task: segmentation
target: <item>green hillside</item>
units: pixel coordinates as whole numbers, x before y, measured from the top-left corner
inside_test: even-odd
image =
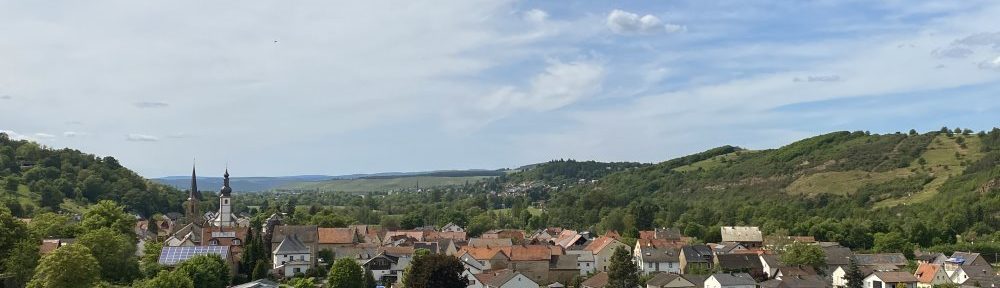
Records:
[[[596,183],[553,194],[547,203],[549,224],[626,231],[665,226],[681,227],[688,234],[710,241],[715,240],[718,225],[760,225],[765,231],[815,236],[821,240],[838,241],[861,249],[873,248],[878,233],[898,232],[906,237],[906,241],[924,246],[953,243],[957,236],[1000,241],[1000,183],[1000,129],[987,133],[974,134],[969,131],[877,135],[860,132],[837,132],[802,140],[780,148],[752,152],[719,148],[646,167],[611,174]]]
[[[35,214],[48,211],[57,212],[83,213],[83,207],[101,200],[113,200],[126,205],[134,212],[147,216],[157,212],[169,212],[179,210],[185,195],[174,189],[150,182],[119,164],[113,157],[100,157],[70,149],[51,149],[29,141],[10,139],[5,133],[0,133],[0,197],[0,203],[9,209],[17,217],[30,217]]]

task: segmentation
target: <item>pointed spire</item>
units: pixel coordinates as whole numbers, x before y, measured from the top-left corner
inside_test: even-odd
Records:
[[[189,193],[189,200],[197,199],[198,191],[197,185],[196,164],[193,163],[192,172],[191,185]]]

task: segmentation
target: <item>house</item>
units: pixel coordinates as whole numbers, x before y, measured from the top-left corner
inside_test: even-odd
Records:
[[[756,288],[757,284],[753,277],[746,273],[718,273],[710,276],[704,281],[704,288]]]
[[[892,271],[877,271],[864,278],[864,288],[891,288],[896,287],[901,284],[907,288],[916,288],[917,278],[908,272]]]
[[[758,278],[765,278],[766,274],[757,254],[723,254],[716,256],[715,261],[716,266],[720,271],[728,273],[748,273]]]
[[[582,250],[567,250],[564,252],[568,255],[575,256],[577,257],[577,267],[580,276],[585,276],[594,273],[596,269],[594,254],[589,251],[580,249]]]
[[[648,275],[654,273],[660,272],[681,273],[680,264],[680,248],[656,246],[648,242],[643,245],[642,241],[637,241],[637,245],[633,250],[633,256],[635,261],[643,275]]]
[[[311,248],[307,246],[299,239],[297,235],[293,234],[287,236],[283,239],[272,253],[272,269],[276,270],[278,274],[287,277],[292,277],[300,273],[305,273],[308,269],[312,268],[313,261]]]
[[[681,269],[684,274],[697,274],[693,271],[710,271],[714,265],[714,258],[711,249],[706,245],[688,245],[681,248],[681,257],[679,257],[681,264]]]
[[[173,232],[164,242],[164,246],[169,247],[179,247],[184,246],[186,247],[197,246],[201,244],[202,230],[204,229],[199,225],[194,223],[190,223]]]
[[[595,274],[580,284],[580,288],[603,288],[608,286],[609,280],[607,272],[602,272]]]
[[[775,279],[764,282],[766,283],[761,283],[761,287],[774,288],[827,288],[832,286],[822,277],[817,275],[807,275],[805,276],[801,276],[787,277],[781,280]]]
[[[699,287],[690,281],[686,279],[679,274],[675,273],[658,273],[646,282],[646,288],[690,288]]]
[[[277,247],[282,242],[287,235],[296,235],[298,239],[304,245],[310,249],[310,258],[313,263],[311,264],[315,266],[318,250],[318,226],[314,225],[282,225],[273,227],[273,233],[271,236],[271,251],[275,251]]]
[[[473,261],[479,263],[476,268],[479,270],[495,270],[509,268],[510,258],[508,255],[509,252],[505,252],[498,247],[492,248],[480,248],[468,246],[458,251],[457,256],[459,259],[465,262]]]
[[[471,238],[468,242],[469,247],[481,248],[498,247],[509,247],[514,245],[512,239],[506,238]]]
[[[778,256],[773,254],[762,254],[758,256],[762,265],[762,269],[768,278],[774,278],[776,275],[779,267],[783,266],[783,264]]]
[[[470,279],[468,287],[485,288],[539,288],[539,285],[521,273],[507,269],[497,271],[473,275],[475,279]]]
[[[942,253],[922,252],[918,252],[915,253],[914,257],[918,264],[926,263],[933,264],[944,264],[948,258]]]
[[[390,283],[395,283],[402,278],[403,272],[410,263],[411,257],[407,255],[393,255],[383,252],[362,263],[362,267],[367,270],[371,271],[376,281],[388,287]]]
[[[557,238],[563,230],[562,228],[550,227],[551,228],[539,229],[529,237],[529,240],[534,241],[538,243],[548,243],[552,244]]]
[[[949,276],[945,271],[942,264],[920,263],[914,275],[918,281],[917,286],[923,288],[928,288],[939,285],[948,284],[953,284]]]
[[[440,229],[441,232],[465,232],[464,228],[454,223],[450,222],[449,222]]]
[[[509,268],[519,272],[539,283],[568,282],[572,280],[577,274],[575,269],[576,263],[576,257],[560,257],[564,254],[560,247],[556,246],[538,245],[517,245],[510,247],[500,247],[510,256],[510,264]]]
[[[990,265],[987,260],[980,255],[980,253],[962,252],[954,252],[945,262],[946,265],[957,266],[969,267],[973,266],[982,267],[989,267]]]
[[[972,266],[970,267],[958,267],[953,271],[947,271],[948,267],[945,267],[946,271],[949,275],[953,283],[965,286],[994,287],[997,286],[989,286],[995,284],[1000,286],[1000,276],[994,273],[991,267],[981,266]]]
[[[758,227],[734,226],[725,226],[721,227],[722,241],[725,242],[736,242],[741,244],[748,249],[760,248],[763,247],[763,237],[761,232]]]
[[[183,246],[179,247],[163,247],[157,264],[168,267],[173,267],[195,256],[212,254],[217,255],[227,262],[231,259],[228,247],[224,246]],[[234,270],[230,272],[235,272]]]
[[[715,255],[728,254],[744,253],[748,251],[746,247],[741,244],[737,242],[724,242],[722,243],[710,245]]]
[[[584,248],[584,250],[589,251],[594,254],[596,271],[607,271],[608,265],[608,261],[616,248],[630,249],[627,245],[619,241],[620,237],[616,237],[617,233],[609,233],[604,236],[597,238]]]
[[[847,285],[846,273],[849,266],[845,265],[843,266],[838,266],[834,271],[830,273],[833,287],[846,287]],[[859,270],[861,273],[862,277],[866,277],[870,275],[876,271],[873,268],[865,266],[859,266]]]
[[[200,237],[201,241],[200,246],[228,246],[231,254],[232,261],[228,263],[231,266],[238,267],[238,262],[242,257],[243,246],[249,230],[249,227],[229,226],[224,227],[218,226],[201,228],[202,237]]]
[[[905,267],[908,265],[908,261],[904,255],[900,253],[882,253],[878,254],[855,254],[855,259],[858,266],[870,266],[880,271],[896,271]]]
[[[774,278],[778,280],[784,280],[784,278],[795,278],[801,276],[813,276],[818,275],[814,268],[807,266],[785,266],[777,269]]]
[[[582,246],[588,242],[589,240],[585,235],[572,230],[564,230],[559,233],[561,234],[553,240],[554,244],[560,246],[564,248],[569,249],[574,246]]]
[[[510,229],[501,229],[497,230],[491,230],[486,232],[481,235],[481,238],[490,239],[510,239],[517,243],[521,243],[525,239],[525,235],[524,231],[520,230]]]
[[[651,231],[639,231],[639,239],[648,239],[646,240],[659,239],[669,241],[675,241],[679,242],[683,240],[683,236],[678,228],[655,228]]]
[[[279,284],[271,280],[267,279],[261,279],[242,284],[233,286],[230,288],[278,288]]]
[[[830,272],[835,270],[839,267],[844,267],[845,269],[849,265],[850,259],[854,257],[854,254],[849,248],[838,245],[834,245],[826,246],[821,245],[823,251],[824,249],[827,266],[826,272]]]
[[[317,228],[317,247],[320,251],[325,250],[333,251],[337,248],[350,247],[360,242],[360,240],[354,229],[348,228]]]

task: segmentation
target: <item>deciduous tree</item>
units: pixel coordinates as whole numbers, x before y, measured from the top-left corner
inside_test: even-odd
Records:
[[[51,254],[42,259],[35,271],[35,273],[27,287],[32,288],[89,288],[94,286],[100,279],[100,266],[87,247],[79,244],[72,244],[57,249]]]
[[[426,256],[416,257],[411,263],[411,267],[404,277],[403,282],[404,287],[411,288],[430,287],[455,288],[466,287],[466,281],[460,276],[464,268],[459,259],[455,257],[441,254],[431,254]]]
[[[640,282],[640,275],[637,266],[633,263],[631,254],[626,247],[617,247],[609,260],[608,273],[608,288],[634,288],[639,286]]]
[[[201,255],[193,257],[183,262],[178,266],[177,270],[182,271],[192,280],[196,288],[222,288],[227,286],[230,281],[229,267],[221,257],[215,254],[209,255]]]
[[[329,288],[360,288],[364,286],[363,274],[362,269],[353,259],[347,258],[342,258],[335,261],[335,262],[328,274]]]

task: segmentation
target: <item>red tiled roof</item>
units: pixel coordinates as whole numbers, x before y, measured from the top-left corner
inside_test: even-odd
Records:
[[[919,282],[924,283],[932,283],[936,274],[941,267],[942,266],[938,264],[922,263],[918,267],[914,275],[916,276]]]
[[[592,252],[597,253],[605,249],[608,245],[619,241],[611,237],[603,236],[596,239],[583,249]]]
[[[483,260],[490,259],[494,258],[497,253],[504,253],[505,258],[510,252],[505,252],[499,248],[488,248],[464,247],[458,251],[457,255],[461,255],[467,252],[471,257],[477,260]]]
[[[601,272],[594,275],[585,281],[581,283],[581,286],[586,287],[601,288],[607,286],[609,281],[607,272]]]
[[[318,244],[350,244],[354,243],[355,237],[354,229],[348,228],[318,228]]]
[[[517,245],[515,246],[499,248],[509,255],[511,261],[546,261],[550,260],[553,252],[547,245]]]

